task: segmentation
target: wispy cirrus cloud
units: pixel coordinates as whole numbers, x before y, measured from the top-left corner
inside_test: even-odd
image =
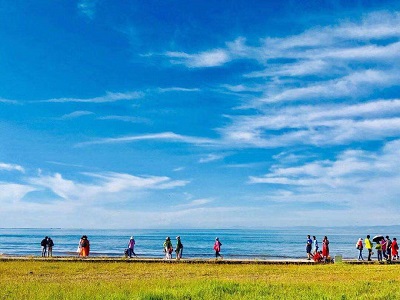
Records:
[[[231,42],[226,42],[226,47],[189,54],[184,52],[167,52],[163,54],[174,64],[183,64],[190,68],[211,67],[216,67],[237,59],[247,59],[256,60],[264,64],[269,64],[268,60],[280,58],[289,58],[301,60],[309,60],[309,66],[316,60],[327,59],[360,60],[368,58],[374,60],[378,59],[399,58],[399,44],[396,40],[385,45],[375,44],[373,40],[383,40],[399,37],[400,16],[399,12],[375,12],[366,15],[359,22],[343,22],[333,26],[320,27],[308,30],[298,35],[279,38],[265,37],[258,46],[252,46],[246,45],[246,39],[242,36]],[[317,65],[315,71],[322,72],[322,67]],[[333,61],[327,62],[333,65]]]
[[[222,160],[225,156],[226,158],[227,154],[208,154],[207,156],[200,158],[199,163],[207,163],[215,161]]]
[[[97,0],[80,0],[77,5],[77,6],[79,13],[80,13],[91,20],[93,20],[95,16],[96,10]]]
[[[115,115],[111,115],[109,116],[105,116],[99,117],[96,119],[101,120],[113,120],[125,122],[134,123],[151,123],[151,120],[145,118],[139,117],[129,116]]]
[[[220,66],[230,61],[231,59],[229,52],[225,50],[221,49],[214,49],[212,50],[203,52],[196,54],[189,54],[182,52],[166,52],[165,56],[169,58],[171,63],[176,64],[182,64],[188,67],[192,68],[211,67],[215,67]]]
[[[60,118],[64,120],[71,119],[79,118],[80,117],[89,115],[93,115],[94,113],[90,111],[74,111],[74,112],[67,114],[64,115]]]
[[[197,92],[202,91],[198,88],[192,88],[174,87],[170,87],[166,88],[158,88],[159,92],[163,93],[170,92]]]
[[[347,143],[355,141],[364,141],[384,139],[390,137],[394,138],[400,136],[400,99],[394,99],[384,100],[381,99],[362,103],[350,104],[345,103],[289,106],[261,109],[259,114],[255,116],[230,116],[231,124],[219,130],[224,141],[230,145],[272,148],[297,144],[320,145],[331,145]]]
[[[299,163],[294,165],[288,166],[277,164],[270,168],[270,172],[262,176],[253,176],[249,177],[249,184],[261,184],[280,185],[290,191],[294,189],[296,193],[283,195],[287,198],[297,195],[314,193],[319,195],[319,197],[324,198],[329,194],[343,195],[353,201],[358,201],[353,197],[348,196],[353,195],[363,200],[373,205],[371,195],[375,195],[373,199],[381,197],[393,201],[399,197],[399,192],[395,183],[400,181],[400,173],[398,172],[400,165],[398,158],[400,151],[400,140],[395,140],[386,144],[383,148],[377,151],[353,150],[346,150],[337,155],[336,159],[318,160],[303,164]],[[361,198],[360,195],[365,195]]]
[[[2,98],[0,96],[0,103],[11,104],[19,104],[19,102],[15,100],[13,100]]]
[[[168,177],[162,176],[136,176],[122,173],[105,172],[101,173],[81,173],[89,179],[86,184],[84,181],[76,181],[64,178],[61,174],[57,173],[50,175],[40,175],[36,177],[29,178],[28,182],[31,186],[39,188],[45,188],[50,190],[55,194],[64,199],[69,200],[77,200],[85,198],[89,200],[111,199],[115,199],[119,197],[128,197],[130,193],[135,191],[156,190],[171,189],[178,187],[185,186],[189,181],[177,180],[173,180]]]
[[[92,98],[56,98],[38,101],[40,102],[63,103],[73,102],[80,103],[103,103],[120,101],[127,100],[132,100],[140,98],[144,95],[143,94],[139,92],[128,92],[124,93],[118,92],[107,92],[106,95]]]
[[[14,164],[2,163],[0,161],[0,172],[1,170],[8,171],[18,171],[24,174],[25,170],[22,166]]]
[[[141,135],[137,135],[129,136],[114,138],[106,138],[85,142],[80,143],[75,146],[86,146],[100,144],[106,144],[123,143],[136,142],[148,140],[161,140],[169,142],[177,142],[193,144],[212,144],[216,143],[214,140],[206,138],[186,136],[177,134],[172,132],[165,132],[161,133],[149,134]]]
[[[203,206],[212,202],[214,200],[210,198],[201,198],[203,199],[198,199],[192,200],[188,203],[176,205],[175,207],[178,208],[182,209],[183,208],[191,208]]]

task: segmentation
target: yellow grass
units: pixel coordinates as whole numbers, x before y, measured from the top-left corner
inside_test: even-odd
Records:
[[[400,283],[400,265],[351,265],[347,264],[313,265],[275,265],[253,264],[219,264],[213,263],[203,264],[170,263],[160,262],[154,263],[137,262],[131,263],[121,260],[110,262],[25,260],[27,261],[0,261],[0,299],[390,299],[400,298],[400,292],[397,288]]]

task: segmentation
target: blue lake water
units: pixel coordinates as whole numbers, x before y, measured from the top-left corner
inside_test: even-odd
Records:
[[[367,234],[371,234],[371,240],[374,235],[388,235],[392,238],[400,236],[400,226],[389,226],[387,227],[372,227],[304,228],[277,228],[265,230],[232,229],[206,230],[195,229],[185,230],[138,230],[128,229],[124,230],[118,229],[109,230],[77,229],[0,229],[0,254],[21,256],[28,255],[40,256],[41,252],[40,242],[46,236],[50,236],[54,240],[53,256],[70,256],[75,255],[79,240],[82,235],[87,235],[91,245],[91,256],[102,256],[121,257],[128,243],[130,236],[134,236],[136,241],[135,252],[139,257],[159,258],[163,257],[163,243],[166,236],[170,236],[174,247],[176,243],[175,236],[180,235],[184,247],[183,258],[210,258],[214,256],[213,247],[215,237],[219,237],[222,244],[221,254],[226,258],[258,259],[291,258],[304,258],[306,238],[307,234],[316,236],[321,248],[323,236],[327,236],[330,242],[330,252],[332,256],[340,254],[345,258],[356,258],[358,253],[355,244],[359,237],[365,238]]]

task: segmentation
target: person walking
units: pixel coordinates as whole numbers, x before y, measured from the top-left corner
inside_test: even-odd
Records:
[[[134,251],[135,241],[134,237],[132,235],[131,237],[128,244],[128,254],[131,259],[133,255],[134,256],[137,257],[137,256]]]
[[[329,241],[327,237],[328,236],[324,236],[324,238],[322,242],[322,254],[325,260],[326,259],[327,259],[329,255]]]
[[[221,254],[220,253],[222,244],[219,239],[220,238],[216,237],[214,245],[215,254],[216,260],[219,257],[223,258]]]
[[[46,236],[41,242],[42,251],[41,254],[42,257],[45,257],[47,254],[48,237]]]
[[[163,245],[165,256],[166,259],[168,260],[172,258],[172,254],[173,250],[172,244],[170,238],[171,237],[166,237],[166,239]]]
[[[52,257],[52,251],[54,244],[53,239],[52,241],[51,237],[48,237],[47,241],[47,245],[48,249],[47,254],[48,257]]]
[[[366,260],[371,261],[372,250],[373,244],[370,240],[370,235],[367,235],[367,236],[364,242],[365,243],[365,247],[368,251],[368,259]]]
[[[319,247],[318,242],[315,235],[314,237],[313,235],[313,255],[315,255],[318,251]]]
[[[356,247],[359,251],[358,261],[359,260],[364,260],[362,255],[363,247],[363,242],[362,238],[359,238],[357,244],[356,242]]]
[[[313,243],[310,237],[310,235],[307,235],[306,245],[306,249],[307,259],[310,260],[311,260],[312,254],[311,256],[312,243]]]
[[[181,241],[180,236],[177,236],[176,238],[177,242],[175,251],[176,253],[176,259],[179,260],[182,258],[183,249],[183,245]]]

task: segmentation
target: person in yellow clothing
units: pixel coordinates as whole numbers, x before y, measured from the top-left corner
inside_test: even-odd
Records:
[[[371,261],[372,249],[373,246],[371,241],[370,240],[370,235],[367,235],[366,239],[365,240],[365,247],[368,251],[368,261]]]
[[[382,260],[382,246],[378,241],[375,247],[375,248],[377,251],[377,257],[379,262],[383,261]]]

